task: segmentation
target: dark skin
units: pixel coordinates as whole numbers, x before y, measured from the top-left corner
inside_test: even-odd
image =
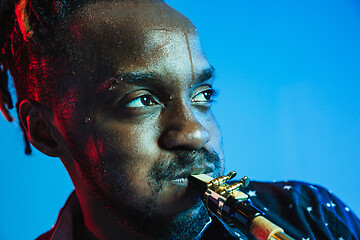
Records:
[[[58,109],[51,109],[24,99],[19,108],[20,116],[32,144],[47,155],[60,157],[71,177],[83,212],[83,217],[77,224],[85,226],[76,234],[96,239],[156,239],[169,237],[166,229],[184,223],[187,218],[196,223],[194,229],[199,232],[205,223],[198,224],[200,220],[207,217],[194,190],[188,186],[187,177],[192,174],[205,173],[214,177],[223,173],[223,157],[220,132],[211,110],[213,90],[213,69],[204,56],[197,31],[189,20],[162,2],[154,1],[141,1],[137,4],[126,2],[106,2],[82,7],[70,20],[68,48],[76,55],[77,62],[71,64],[77,77]]]

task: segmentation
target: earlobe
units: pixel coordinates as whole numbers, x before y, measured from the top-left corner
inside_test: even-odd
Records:
[[[59,146],[59,140],[58,131],[53,124],[52,118],[53,118],[51,110],[43,106],[39,103],[31,100],[23,100],[19,106],[19,115],[22,125],[23,125],[30,143],[37,149],[45,154],[49,156],[55,157],[59,157],[61,154]]]

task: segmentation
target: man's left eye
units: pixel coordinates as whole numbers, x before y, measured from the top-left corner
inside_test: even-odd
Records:
[[[214,90],[210,89],[208,90],[206,90],[201,92],[195,96],[193,97],[191,101],[194,102],[211,102],[214,95]]]

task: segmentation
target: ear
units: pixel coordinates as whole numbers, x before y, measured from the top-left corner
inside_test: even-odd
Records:
[[[51,110],[37,102],[29,100],[23,100],[19,106],[19,117],[23,125],[30,143],[37,149],[45,154],[49,156],[55,157],[59,157],[61,154],[61,142],[62,137],[60,133],[56,127],[53,123],[53,115]]]

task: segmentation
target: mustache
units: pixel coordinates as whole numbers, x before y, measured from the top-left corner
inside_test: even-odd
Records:
[[[213,171],[213,176],[221,176],[222,167],[221,160],[219,156],[216,152],[211,152],[205,149],[206,148],[202,148],[198,150],[189,151],[183,150],[179,150],[175,152],[175,157],[171,159],[161,161],[156,163],[150,170],[147,175],[149,185],[154,197],[151,202],[148,203],[146,210],[147,213],[151,213],[154,206],[153,202],[159,197],[158,193],[162,191],[165,187],[172,180],[183,177],[186,178],[197,171]],[[198,198],[196,201],[201,202],[200,198],[196,194],[193,199]],[[150,215],[145,217],[149,217]]]
[[[152,168],[149,174],[149,177],[159,183],[162,182],[178,178],[185,178],[192,174],[196,173],[197,174],[201,173],[214,172],[215,175],[219,175],[221,170],[221,160],[219,156],[216,152],[211,152],[204,148],[200,148],[202,149],[190,151],[182,150],[177,151],[175,158],[170,161],[165,161],[156,163]]]

